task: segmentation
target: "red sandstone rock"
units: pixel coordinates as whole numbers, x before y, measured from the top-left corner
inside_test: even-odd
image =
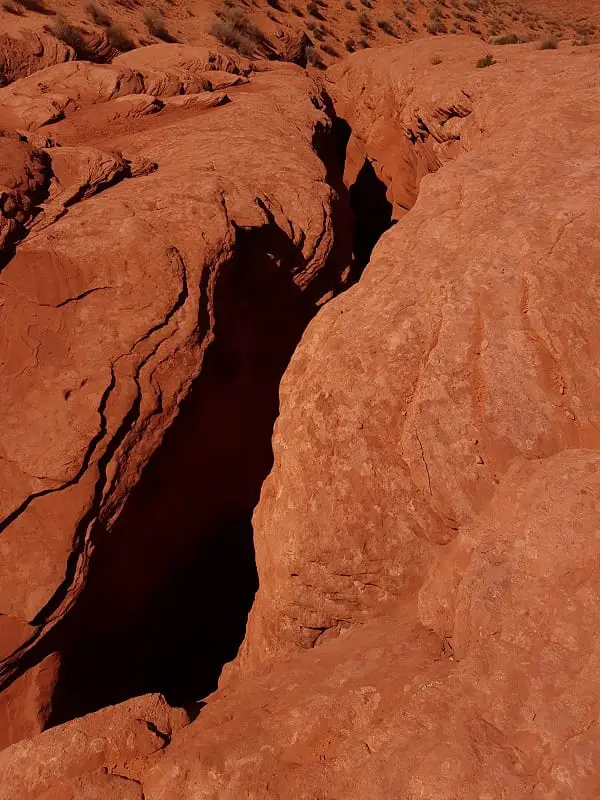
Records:
[[[31,132],[6,138],[3,190],[6,265],[2,272],[2,528],[0,539],[1,722],[12,745],[0,753],[0,800],[175,800],[192,797],[356,799],[586,798],[598,796],[599,611],[600,439],[597,266],[600,114],[597,109],[597,51],[542,53],[530,47],[496,49],[493,69],[477,70],[474,61],[489,49],[477,42],[439,40],[358,55],[329,74],[337,115],[351,126],[345,178],[355,193],[368,172],[363,210],[381,177],[398,224],[382,237],[358,286],[326,306],[308,328],[283,380],[273,468],[254,516],[261,585],[234,680],[210,698],[195,721],[166,743],[189,718],[152,694],[34,734],[78,710],[79,696],[68,702],[75,653],[93,645],[107,692],[103,642],[113,643],[116,669],[133,672],[115,641],[134,650],[141,620],[150,620],[198,542],[226,517],[247,511],[270,456],[241,406],[269,406],[260,428],[267,431],[277,403],[255,385],[274,387],[297,332],[345,279],[344,216],[327,147],[330,127],[320,90],[293,66],[265,71],[161,48],[154,63],[141,51],[108,68],[81,64],[49,68],[51,91],[28,78],[3,90],[14,124]],[[210,108],[206,64],[248,74],[250,85],[231,85],[226,106]],[[208,560],[195,576],[194,604],[212,566]]]
[[[137,782],[147,800],[175,800],[195,796],[233,800],[242,797],[307,797],[387,800],[391,797],[469,800],[474,797],[541,798],[595,797],[600,790],[600,773],[597,768],[599,683],[597,628],[600,621],[600,584],[597,566],[600,549],[600,457],[597,451],[570,450],[545,460],[516,463],[508,472],[487,511],[443,553],[420,594],[420,615],[427,628],[417,622],[413,604],[398,605],[386,615],[279,665],[271,671],[210,698],[195,722],[177,734],[160,758],[141,759],[114,771]],[[94,774],[69,787],[71,797],[83,800],[99,777]]]
[[[572,447],[598,447],[600,442],[599,297],[595,290],[600,224],[594,200],[600,184],[600,167],[590,153],[600,132],[600,117],[594,110],[596,56],[548,55],[529,46],[494,49],[495,66],[477,70],[475,62],[489,47],[450,38],[355,55],[331,73],[337,111],[351,125],[347,174],[352,180],[366,157],[390,187],[387,195],[397,204],[410,204],[419,185],[419,196],[410,213],[382,237],[358,286],[326,306],[306,331],[281,384],[281,411],[274,434],[275,467],[265,483],[253,522],[261,587],[251,614],[241,661],[244,670],[298,646],[308,647],[382,611],[419,588],[438,552],[485,508],[515,457],[542,458]],[[441,55],[441,65],[431,65],[432,53]]]
[[[0,751],[0,800],[34,800],[61,783],[77,779],[81,775],[107,766],[115,773],[130,759],[150,754],[163,748],[175,731],[189,723],[189,717],[183,710],[170,708],[160,695],[148,695],[132,699],[118,706],[110,707],[45,732],[31,739],[26,739]],[[90,784],[86,781],[83,797],[90,797]],[[82,796],[78,790],[74,797]],[[91,784],[97,787],[95,778]]]
[[[21,31],[18,36],[10,36],[4,32],[0,33],[0,86],[29,75],[46,67],[67,61],[74,57],[73,50],[55,37],[40,31]],[[3,24],[6,20],[6,12],[4,12]]]
[[[288,66],[259,74],[223,107],[212,109],[191,83],[192,69],[206,70],[207,63],[234,68],[219,58],[191,62],[185,49],[190,104],[127,117],[88,114],[89,107],[126,101],[134,90],[145,88],[145,73],[129,68],[73,63],[52,67],[0,91],[18,100],[25,116],[51,95],[70,110],[64,127],[81,132],[77,146],[49,147],[42,152],[14,138],[1,139],[14,167],[7,173],[4,209],[23,206],[22,226],[30,213],[29,197],[42,180],[46,194],[27,236],[1,274],[2,329],[0,535],[0,609],[7,631],[18,626],[18,636],[4,647],[3,688],[45,656],[45,636],[77,606],[97,549],[132,547],[138,530],[144,534],[144,562],[138,573],[134,553],[115,555],[102,592],[85,613],[89,645],[70,645],[74,651],[94,646],[108,623],[127,637],[171,571],[180,570],[205,535],[226,516],[251,509],[270,458],[268,427],[254,447],[253,430],[272,425],[279,376],[301,329],[323,294],[341,284],[349,258],[344,227],[336,240],[333,222],[341,201],[327,179],[328,168],[312,148],[313,136],[326,136],[329,124],[316,89],[300,69]],[[213,342],[227,360],[216,377],[214,418],[192,426],[200,438],[189,456],[190,500],[171,499],[165,478],[138,507],[127,502],[147,463],[175,420]],[[23,721],[14,720],[7,736],[38,724],[38,710],[23,702]],[[211,404],[209,388],[195,389],[194,402]],[[185,521],[193,502],[202,504],[199,522]],[[221,428],[234,433],[230,443],[210,439]],[[61,122],[55,123],[49,138],[62,144]],[[236,400],[243,390],[249,411],[241,413]],[[245,331],[247,313],[256,315],[256,329]],[[250,402],[258,390],[263,408],[255,411]],[[123,671],[117,646],[112,669]],[[247,450],[259,466],[244,467]],[[65,648],[67,633],[56,633]],[[41,86],[53,80],[49,95]]]

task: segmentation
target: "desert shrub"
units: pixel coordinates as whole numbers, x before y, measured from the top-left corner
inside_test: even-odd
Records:
[[[2,0],[1,5],[5,12],[19,16],[23,15],[23,10],[20,6],[16,5],[10,0]],[[0,81],[0,85],[4,85],[1,83]]]
[[[433,54],[430,59],[430,63],[435,66],[436,65],[438,65],[442,63],[442,58],[437,54]]]
[[[479,5],[479,0],[465,0],[465,6],[471,10],[473,11],[478,9]]]
[[[499,45],[512,45],[520,43],[523,41],[523,37],[520,36],[514,33],[500,36],[492,36],[488,43]]]
[[[166,42],[175,42],[176,40],[168,31],[165,25],[164,19],[164,15],[161,9],[154,7],[149,7],[144,10],[142,17],[143,22],[149,34]]]
[[[371,0],[360,0],[361,4],[367,8],[371,9],[373,6],[373,4]]]
[[[363,36],[359,41],[359,45],[362,49],[366,49],[370,47],[370,45],[367,38]]]
[[[285,11],[285,10],[281,5],[281,3],[277,0],[266,0],[268,5],[272,8],[279,11]]]
[[[317,19],[323,19],[319,6],[316,2],[309,2],[307,5],[307,11],[309,14]]]
[[[492,66],[495,62],[491,54],[487,54],[478,60],[475,65],[478,68],[484,68]]]
[[[323,69],[325,65],[322,58],[314,46],[309,46],[306,50],[308,64],[319,69]]]
[[[382,31],[391,36],[397,37],[396,31],[391,23],[387,20],[378,20],[377,25]]]
[[[360,26],[363,31],[369,31],[371,28],[371,23],[370,19],[368,15],[365,11],[361,11],[358,15],[358,21]]]
[[[25,9],[30,11],[47,15],[53,15],[56,13],[44,4],[43,0],[18,0],[19,5]]]
[[[553,50],[558,48],[558,41],[554,38],[550,37],[541,41],[539,45],[539,50]]]
[[[351,53],[355,51],[356,49],[356,44],[355,42],[351,37],[344,42],[344,44],[346,51]]]
[[[300,17],[304,17],[304,13],[302,9],[297,5],[296,4],[292,4],[291,6],[291,10],[296,16]]]
[[[354,6],[351,0],[345,0],[344,5],[347,10],[354,10]]]
[[[326,43],[322,45],[322,50],[329,55],[333,57],[337,57],[340,55],[332,45]]]
[[[211,28],[211,34],[220,41],[244,55],[250,56],[255,52],[257,45],[264,43],[265,37],[262,31],[246,17],[240,8],[231,8],[221,12],[221,20],[214,23]]]
[[[413,0],[404,0],[404,4],[405,8],[408,13],[413,14],[415,10],[415,7],[412,1]]]
[[[108,40],[112,47],[119,51],[124,52],[134,49],[135,45],[126,33],[122,26],[115,24],[111,24],[106,30]]]
[[[590,42],[590,40],[586,37],[581,37],[583,38],[574,40],[574,45],[577,46],[589,46]]]
[[[439,19],[431,20],[426,26],[426,27],[430,34],[435,35],[442,34],[447,32],[447,28],[443,21]]]
[[[85,7],[85,12],[94,23],[104,27],[108,27],[112,21],[110,17],[101,9],[92,2],[88,2]]]
[[[73,49],[78,59],[87,60],[91,55],[87,49],[86,42],[81,29],[67,21],[63,14],[58,14],[55,23],[49,29],[56,37]]]
[[[431,8],[429,12],[429,16],[431,20],[437,20],[443,18],[443,12],[439,5],[436,5]]]

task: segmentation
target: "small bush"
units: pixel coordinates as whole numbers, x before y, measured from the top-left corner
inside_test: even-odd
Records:
[[[323,19],[319,6],[316,2],[309,2],[307,6],[307,12],[312,16],[317,19]]]
[[[105,27],[110,26],[112,20],[106,13],[92,2],[85,5],[85,11],[91,20],[96,24]]]
[[[116,24],[111,24],[106,30],[108,40],[112,47],[119,51],[124,52],[134,49],[135,45],[127,35],[123,27]]]
[[[291,6],[291,10],[296,16],[300,17],[304,17],[304,13],[303,11],[298,5],[292,4]]]
[[[397,37],[396,31],[391,23],[387,20],[378,20],[377,25],[382,31],[391,36]]]
[[[415,12],[415,8],[413,3],[412,0],[404,0],[404,4],[405,8],[408,13],[412,14]]]
[[[436,5],[431,8],[429,12],[429,16],[431,20],[437,20],[443,18],[443,12],[439,5]]]
[[[437,54],[433,54],[430,59],[430,63],[435,66],[441,64],[442,62],[442,58]]]
[[[512,45],[517,44],[521,42],[521,38],[516,34],[512,33],[507,35],[497,36],[492,36],[489,41],[490,44],[503,45]]]
[[[344,45],[347,52],[351,53],[355,51],[356,49],[356,44],[354,40],[350,38],[345,41]]]
[[[266,0],[268,5],[272,8],[279,11],[285,11],[285,10],[281,5],[279,1],[280,0]]]
[[[478,68],[484,68],[489,67],[496,63],[491,54],[487,54],[478,60],[475,65]]]
[[[58,15],[54,24],[50,30],[55,36],[74,50],[77,58],[85,60],[89,55],[84,37],[80,28],[68,22],[63,15]]]
[[[142,18],[144,24],[149,34],[166,42],[172,43],[176,41],[166,29],[164,21],[164,14],[159,8],[153,7],[149,7],[144,10]]]
[[[23,16],[23,9],[19,6],[15,5],[11,0],[2,0],[1,4],[4,11],[11,14],[19,16]]]
[[[558,48],[558,41],[554,38],[550,37],[545,39],[540,43],[539,48],[541,50],[554,50]]]
[[[325,65],[320,55],[317,50],[313,46],[309,46],[306,50],[308,64],[319,69],[324,69]]]
[[[242,10],[236,7],[228,9],[220,13],[221,21],[214,22],[211,28],[211,34],[224,44],[247,56],[253,55],[258,45],[265,43],[265,35],[256,25],[246,18]]]
[[[345,0],[344,5],[347,10],[354,10],[354,6],[351,0]]]
[[[26,9],[26,10],[47,15],[54,15],[56,12],[50,9],[44,4],[43,0],[18,0],[19,5]]]
[[[365,11],[361,11],[358,15],[358,21],[360,26],[363,31],[369,31],[371,28],[371,23],[370,19],[368,15]]]
[[[439,19],[435,19],[430,21],[426,26],[427,29],[430,34],[435,35],[447,33],[447,29],[443,21]]]
[[[328,44],[323,44],[322,46],[322,50],[329,55],[333,57],[338,57],[339,53],[336,51],[334,47]]]
[[[370,45],[367,38],[363,36],[359,42],[359,46],[363,49],[366,49],[370,47]]]
[[[465,0],[465,6],[471,10],[473,11],[478,9],[479,5],[479,0]]]

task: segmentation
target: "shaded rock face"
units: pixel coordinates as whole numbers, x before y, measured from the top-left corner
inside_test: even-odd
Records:
[[[211,92],[198,92],[206,72],[251,73],[248,62],[233,63],[192,48],[158,49],[157,55],[135,54],[136,67],[67,63],[1,89],[37,144],[5,137],[16,170],[5,180],[7,200],[23,210],[5,223],[9,241],[21,239],[2,271],[2,514],[0,546],[0,626],[4,698],[35,695],[36,666],[53,654],[54,673],[41,710],[22,704],[23,720],[16,719],[12,700],[3,744],[36,726],[55,723],[140,693],[161,690],[173,701],[197,700],[214,687],[222,664],[236,654],[256,585],[249,517],[272,461],[270,434],[278,408],[278,381],[305,326],[323,298],[343,287],[351,257],[348,201],[334,162],[324,163],[315,150],[332,129],[318,90],[297,67],[284,67],[250,76],[251,90],[229,88],[229,102],[216,108],[205,102],[168,106],[170,95],[202,99]],[[49,132],[47,114],[30,115],[38,100],[61,108]],[[119,104],[143,93],[144,107]],[[52,85],[51,97],[43,88],[43,79]],[[154,64],[147,72],[141,55]]]

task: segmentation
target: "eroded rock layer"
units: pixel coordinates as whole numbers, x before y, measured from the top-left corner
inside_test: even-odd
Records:
[[[257,73],[252,65],[173,48],[134,54],[109,67],[67,64],[45,70],[58,81],[51,98],[29,79],[3,90],[17,130],[3,139],[13,167],[2,170],[5,267],[1,272],[6,376],[2,401],[4,529],[0,539],[5,730],[15,743],[0,753],[0,787],[11,800],[360,799],[591,798],[599,795],[600,666],[597,639],[600,610],[600,196],[598,49],[494,48],[460,38],[445,38],[356,55],[327,74],[327,96],[294,66]],[[259,586],[240,653],[216,692],[184,713],[166,702],[200,698],[239,643],[256,584],[249,516],[263,484],[253,521]],[[364,267],[359,283],[324,306],[300,336],[316,309]],[[335,166],[339,151],[345,150],[345,190]],[[355,260],[350,252],[351,205],[355,215]],[[177,698],[175,686],[190,688],[193,697]],[[271,470],[270,430],[277,413]],[[476,66],[491,51],[494,65]]]
[[[1,230],[5,239],[5,265],[0,276],[2,296],[2,452],[0,564],[0,603],[5,687],[54,651],[73,654],[78,668],[61,667],[81,683],[83,693],[96,684],[103,695],[77,703],[78,689],[68,680],[61,693],[69,707],[55,712],[55,721],[156,687],[138,685],[140,671],[154,668],[161,639],[178,624],[164,613],[158,631],[152,620],[169,599],[169,582],[194,567],[187,581],[208,583],[215,568],[201,552],[216,530],[226,525],[234,552],[238,527],[249,538],[249,516],[271,462],[270,431],[277,409],[277,384],[299,336],[323,296],[341,287],[349,260],[345,199],[329,183],[337,164],[324,161],[330,127],[318,90],[296,66],[258,73],[228,91],[228,103],[210,108],[219,92],[200,92],[206,72],[237,78],[252,67],[190,48],[159,48],[135,56],[136,68],[72,62],[49,68],[0,90],[0,101],[22,133],[0,139],[14,167],[7,178]],[[214,631],[201,629],[202,603],[190,607],[182,626],[198,623],[194,668]],[[242,576],[251,603],[254,566],[251,551]],[[12,716],[2,731],[5,741],[20,737],[20,722]],[[232,658],[236,647],[230,641],[220,659]],[[70,612],[69,623],[48,636]],[[242,637],[245,608],[236,623]],[[168,105],[173,95],[186,102]]]

